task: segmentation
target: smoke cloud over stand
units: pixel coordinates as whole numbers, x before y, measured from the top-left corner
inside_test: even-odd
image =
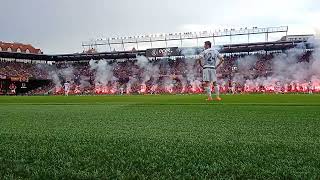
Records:
[[[160,93],[200,93],[203,91],[201,69],[197,63],[198,55],[202,50],[201,48],[183,48],[181,51],[181,57],[154,59],[151,60],[144,56],[139,56],[135,59],[130,61],[130,66],[124,65],[120,66],[118,62],[107,60],[92,60],[87,64],[92,75],[83,75],[71,64],[58,68],[54,66],[44,67],[39,68],[48,68],[48,72],[50,78],[57,88],[61,88],[64,81],[71,81],[72,84],[77,78],[78,86],[82,89],[93,86],[97,94],[113,94],[118,93],[121,87],[127,93],[137,93],[144,94],[158,91]],[[320,91],[320,44],[318,40],[314,39],[307,43],[313,44],[313,49],[307,49],[306,44],[298,44],[295,48],[282,52],[274,52],[269,54],[257,53],[248,55],[235,56],[233,65],[228,64],[224,65],[233,67],[226,67],[234,70],[227,76],[222,74],[218,74],[220,87],[223,88],[223,92],[227,92],[233,81],[241,88],[243,92],[273,92],[277,89],[282,92],[305,92],[311,88],[316,92]],[[123,77],[119,78],[119,72]],[[262,71],[259,66],[263,65]],[[226,68],[222,66],[220,70],[223,73],[221,69]],[[232,59],[227,56],[226,59]]]

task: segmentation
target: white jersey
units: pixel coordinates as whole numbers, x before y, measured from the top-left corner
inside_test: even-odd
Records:
[[[200,55],[200,56],[203,60],[204,61],[203,65],[204,63],[204,68],[214,68],[216,67],[219,55],[219,53],[216,49],[212,48],[211,48],[204,50]]]
[[[70,83],[64,83],[64,87],[65,91],[69,91],[70,87]]]
[[[234,82],[233,81],[231,88],[232,92],[235,92],[236,91],[236,87],[238,85]]]

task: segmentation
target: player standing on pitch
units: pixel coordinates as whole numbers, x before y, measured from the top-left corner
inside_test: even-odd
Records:
[[[308,86],[308,90],[309,94],[313,94],[313,88],[312,81],[309,81]]]
[[[208,97],[207,101],[212,101],[211,88],[212,83],[213,85],[215,90],[216,98],[217,101],[221,101],[219,90],[219,85],[218,87],[217,80],[216,69],[222,64],[224,60],[217,50],[211,47],[211,42],[207,40],[204,44],[204,49],[205,49],[200,55],[200,59],[199,61],[200,65],[203,69],[203,85],[207,93]],[[217,63],[218,60],[220,60],[218,64]]]
[[[70,85],[69,81],[65,82],[64,84],[65,96],[68,96],[69,94],[70,89]]]

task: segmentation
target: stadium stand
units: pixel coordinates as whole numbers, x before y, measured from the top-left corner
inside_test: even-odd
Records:
[[[36,50],[29,53],[31,54],[21,53],[14,48],[14,52],[0,52],[0,70],[1,94],[16,94],[26,95],[53,94],[63,94],[63,83],[67,81],[71,81],[71,90],[70,94],[116,94],[133,93],[146,94],[151,93],[155,94],[166,93],[202,93],[201,80],[201,69],[195,62],[198,55],[188,56],[181,55],[173,57],[165,57],[159,58],[153,57],[149,57],[148,62],[149,66],[157,69],[147,69],[137,65],[138,57],[147,55],[146,51],[99,53],[91,53],[56,55],[51,56],[42,54]],[[249,56],[256,59],[254,65],[247,70],[251,77],[262,77],[267,78],[272,72],[271,61],[276,54],[282,53],[291,48],[293,48],[303,42],[281,41],[283,42],[275,42],[244,44],[225,45],[219,50],[223,54],[226,60],[224,64],[218,71],[221,80],[220,85],[222,93],[230,93],[233,85],[234,78],[238,72],[237,66],[238,60]],[[98,60],[106,59],[107,65],[111,67],[111,77],[105,80],[106,82],[97,81],[97,76],[99,69],[92,68],[89,61]],[[304,52],[299,61],[308,62],[312,51],[312,44],[305,44]],[[236,82],[238,93],[246,91],[245,83],[241,82]],[[251,89],[250,92],[267,92],[267,88],[262,85],[256,85],[260,88]],[[10,87],[13,83],[16,87],[17,91],[12,93]],[[286,92],[292,92],[293,87],[286,89]],[[307,92],[306,88],[302,88],[301,92]],[[104,76],[109,76],[109,72],[105,72]],[[285,92],[283,84],[281,92]],[[270,92],[274,92],[275,88],[271,88]],[[148,72],[156,70],[160,72]],[[21,48],[24,52],[26,48]]]

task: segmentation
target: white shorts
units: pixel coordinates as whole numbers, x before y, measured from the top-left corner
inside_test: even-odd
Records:
[[[216,70],[212,68],[204,68],[203,71],[203,81],[206,82],[217,82]]]

